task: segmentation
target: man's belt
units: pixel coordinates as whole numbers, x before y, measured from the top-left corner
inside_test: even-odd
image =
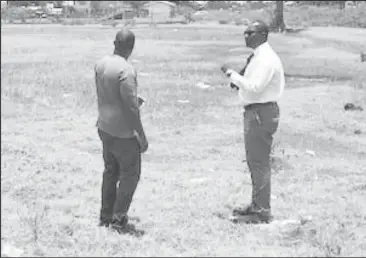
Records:
[[[277,102],[266,102],[264,103],[252,103],[244,106],[244,109],[247,110],[252,109],[258,107],[264,106],[273,105],[277,104]]]

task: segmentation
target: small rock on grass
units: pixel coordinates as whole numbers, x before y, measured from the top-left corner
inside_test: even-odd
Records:
[[[358,135],[362,134],[362,131],[358,129],[357,128],[354,132],[354,134]]]
[[[354,111],[358,110],[359,111],[363,111],[363,108],[362,107],[357,105],[353,103],[346,103],[344,107],[345,110],[348,111]]]
[[[205,83],[201,82],[200,82],[196,84],[196,86],[202,89],[206,89],[211,88],[211,86]]]
[[[316,157],[315,151],[311,150],[306,150],[306,154],[307,154],[314,157],[315,155]]]
[[[190,101],[188,100],[178,100],[178,103],[190,103]]]

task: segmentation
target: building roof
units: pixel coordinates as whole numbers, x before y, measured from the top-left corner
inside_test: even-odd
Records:
[[[145,4],[146,5],[144,6],[149,5],[152,3],[159,3],[166,4],[172,7],[175,7],[176,5],[177,4],[167,1],[149,1],[149,2]]]

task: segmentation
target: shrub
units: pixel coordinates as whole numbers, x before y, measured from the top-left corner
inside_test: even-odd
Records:
[[[131,26],[132,27],[136,25],[136,20],[134,19],[126,19],[124,23],[125,23],[125,26]]]
[[[227,24],[230,22],[227,20],[219,20],[219,24]]]
[[[298,6],[286,8],[284,15],[285,20],[287,25],[296,25],[305,24],[309,26],[334,26],[355,27],[366,28],[366,5],[361,5],[356,8],[347,8],[341,11],[338,7],[334,7],[328,6],[329,7],[306,6]]]
[[[324,26],[336,26],[353,27],[366,28],[366,3],[359,3],[356,8],[349,7],[341,10],[336,6],[323,6],[303,5],[285,6],[284,13],[285,24],[290,27]],[[270,24],[274,16],[274,4],[258,9],[243,8],[237,13],[231,12],[228,10],[217,11],[219,10],[209,10],[207,14],[201,15],[200,19],[208,21],[217,21],[221,24],[226,24],[231,21],[226,17],[230,17],[236,25],[245,25],[242,20],[252,21],[258,19],[260,19]]]
[[[9,20],[11,24],[14,20],[19,20],[24,23],[26,22],[26,19],[28,19],[32,17],[33,11],[30,10],[25,8],[19,7],[10,7],[6,8],[3,8],[1,11],[1,18],[5,20]]]
[[[244,25],[248,25],[250,23],[249,19],[244,18],[240,18],[238,17],[234,19],[234,23],[238,26]]]
[[[78,18],[73,19],[69,18],[70,19],[63,19],[62,21],[62,25],[85,25],[85,21],[81,19],[76,19]]]

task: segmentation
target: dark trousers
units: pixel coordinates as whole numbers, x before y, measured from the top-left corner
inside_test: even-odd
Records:
[[[98,133],[103,145],[103,149],[104,169],[102,187],[102,200],[100,216],[100,221],[112,220],[117,221],[121,221],[126,218],[133,196],[140,178],[141,168],[141,156],[137,138],[125,139],[112,136],[105,132],[98,130]]]
[[[277,130],[279,122],[279,108],[277,103],[271,102],[270,103],[260,104],[255,104],[245,107],[244,116],[244,131],[245,147],[247,164],[251,173],[252,185],[252,197],[251,210],[257,212],[270,215],[271,205],[270,207],[271,187],[271,177],[270,158],[271,148],[273,141],[273,135]]]

